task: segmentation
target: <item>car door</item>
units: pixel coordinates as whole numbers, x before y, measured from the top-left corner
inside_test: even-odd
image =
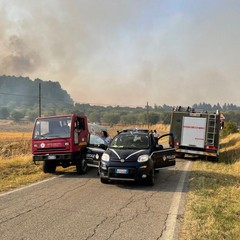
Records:
[[[88,166],[91,166],[98,167],[102,154],[103,154],[107,147],[107,145],[103,139],[99,136],[98,135],[90,134],[89,136],[88,145],[86,151],[86,159]]]
[[[151,155],[151,157],[154,163],[154,168],[157,169],[165,167],[174,166],[176,163],[176,155],[174,146],[170,145],[170,142],[174,143],[173,142],[173,134],[169,133],[170,134],[165,134],[161,136],[158,138],[158,142],[156,146],[154,146],[153,151]],[[163,143],[161,140],[163,140],[164,139]]]

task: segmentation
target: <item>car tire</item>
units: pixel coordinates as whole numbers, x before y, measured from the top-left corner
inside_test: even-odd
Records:
[[[106,184],[108,183],[108,179],[102,178],[100,178],[101,183]]]
[[[147,186],[154,186],[155,180],[155,176],[154,172],[156,171],[152,170],[149,176],[147,176],[146,181]]]
[[[77,173],[81,175],[86,173],[87,171],[87,163],[85,158],[82,158],[81,161],[76,164],[76,169]]]

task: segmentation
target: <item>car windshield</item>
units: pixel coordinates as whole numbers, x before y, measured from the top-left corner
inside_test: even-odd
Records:
[[[71,123],[71,117],[59,117],[57,118],[48,118],[38,119],[36,122],[34,129],[33,138],[36,139],[40,139],[47,138],[45,139],[52,138],[59,138],[70,137]]]
[[[145,149],[149,148],[149,138],[148,134],[140,133],[122,133],[118,135],[112,140],[112,141],[109,147],[113,148],[130,149]]]

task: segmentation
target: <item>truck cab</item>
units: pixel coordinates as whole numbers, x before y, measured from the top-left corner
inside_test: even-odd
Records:
[[[87,163],[85,157],[86,150],[88,146],[88,143],[90,134],[98,134],[101,130],[101,126],[93,124],[89,125],[86,116],[75,114],[71,114],[67,115],[56,116],[40,117],[35,120],[35,122],[32,137],[32,147],[33,163],[43,162],[43,171],[46,173],[51,173],[55,172],[57,166],[61,166],[65,168],[71,166],[76,166],[76,171],[80,174],[86,173],[87,167]]]

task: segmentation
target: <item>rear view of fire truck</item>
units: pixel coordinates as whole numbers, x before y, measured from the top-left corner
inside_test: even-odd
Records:
[[[223,125],[224,116],[218,111],[211,113],[206,112],[202,111],[196,111],[190,107],[186,108],[178,107],[172,111],[171,120],[170,130],[174,135],[174,141],[176,149],[177,155],[183,158],[186,154],[189,155],[203,157],[214,161],[218,161],[219,157],[219,132]]]

